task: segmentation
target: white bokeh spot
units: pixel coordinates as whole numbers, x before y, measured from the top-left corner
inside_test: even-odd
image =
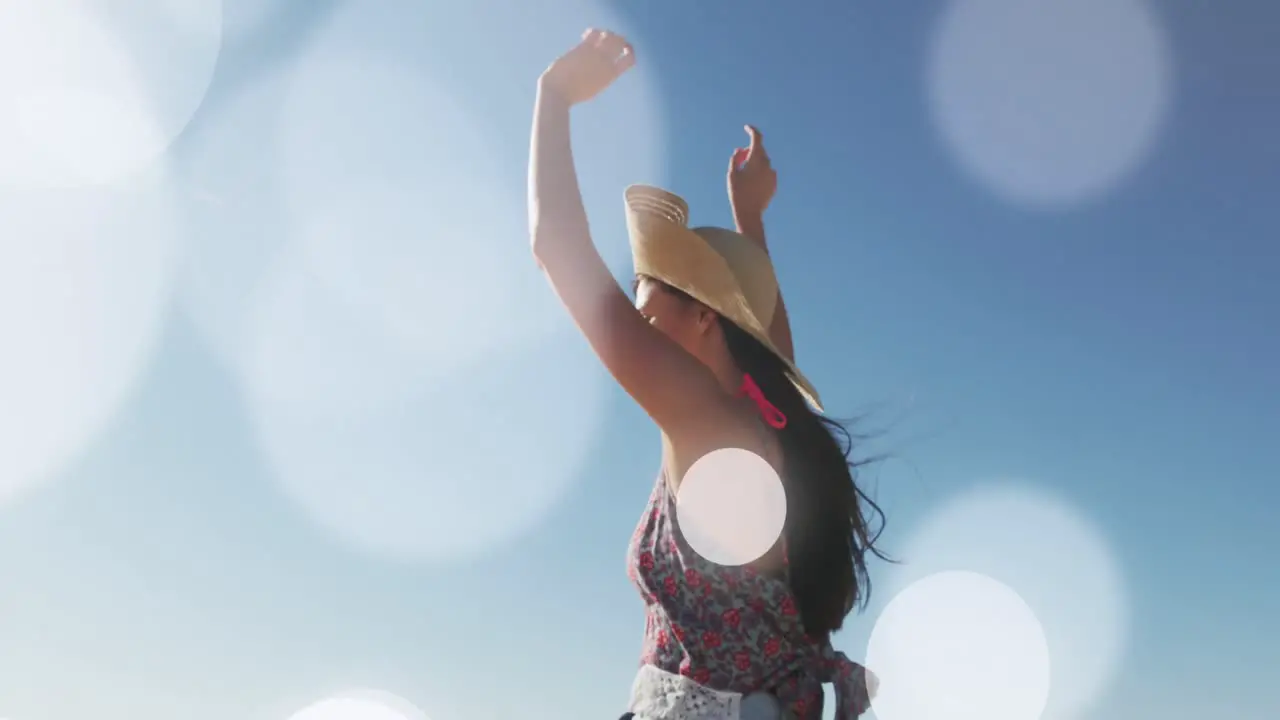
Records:
[[[880,682],[873,706],[878,720],[1039,720],[1050,690],[1050,656],[1044,632],[1034,612],[1012,588],[981,574],[955,571],[935,574],[915,582],[894,597],[878,617],[869,642],[867,664]]]
[[[953,499],[925,519],[894,556],[904,561],[887,575],[886,584],[891,593],[935,573],[951,571],[978,572],[1014,588],[1034,612],[1043,627],[1051,653],[1053,680],[1045,718],[1070,718],[1088,710],[1115,677],[1126,646],[1129,620],[1128,601],[1119,564],[1103,535],[1065,501],[1047,492],[1024,485],[1005,482],[980,486]]]
[[[1174,72],[1168,42],[1151,3],[1141,0],[950,0],[941,16],[929,64],[928,92],[932,113],[947,145],[964,168],[985,186],[1011,202],[1038,207],[1057,207],[1090,200],[1114,188],[1146,158],[1158,135],[1170,104]]]
[[[0,4],[0,158],[0,185],[41,188],[65,188],[112,183],[154,164],[186,127],[207,93],[221,48],[221,0],[127,0],[64,0],[57,2],[7,2]]]
[[[405,700],[386,692],[363,690],[343,693],[317,701],[291,714],[286,720],[429,720],[426,714]]]
[[[350,21],[341,16],[294,69],[285,97],[279,128],[285,208],[297,259],[320,289],[348,308],[414,366],[397,372],[366,365],[359,387],[346,388],[365,400],[374,395],[402,397],[408,385],[442,381],[451,373],[536,337],[561,319],[527,252],[511,251],[525,236],[519,177],[505,172],[480,122],[422,68],[375,50],[350,49],[345,29],[361,18],[357,9]],[[280,368],[287,375],[306,367],[306,358],[293,358]],[[313,399],[336,399],[336,392],[312,393]],[[392,353],[369,348],[384,359]],[[263,385],[284,381],[278,374]],[[263,340],[275,341],[273,327]]]
[[[103,430],[127,398],[151,356],[167,309],[175,254],[174,239],[181,231],[163,176],[153,172],[122,187],[73,190],[12,190],[0,193],[0,341],[5,349],[0,356],[0,504],[63,469]]]
[[[285,249],[287,230],[275,164],[270,160],[276,151],[275,111],[283,86],[279,72],[264,73],[234,96],[222,100],[202,124],[183,154],[184,206],[189,219],[180,280],[177,289],[179,302],[215,356],[238,373],[243,373],[251,325],[268,279],[279,265]]]
[[[780,476],[765,459],[750,450],[727,448],[714,451],[703,456],[688,469],[680,483],[677,494],[677,518],[683,535],[691,548],[708,560],[725,566],[741,566],[757,560],[776,544],[784,529],[786,514],[786,495]]]
[[[324,18],[294,61],[248,88],[198,128],[185,172],[194,237],[184,264],[183,303],[216,356],[236,375],[265,460],[286,497],[330,535],[368,552],[405,561],[452,561],[491,549],[533,528],[573,484],[594,441],[610,386],[606,375],[541,275],[529,253],[524,188],[529,124],[536,73],[578,38],[584,24],[621,25],[586,0],[545,8],[501,0],[467,7],[346,3]],[[630,73],[627,81],[582,112],[593,119],[575,124],[575,149],[598,244],[613,268],[629,265],[620,195],[628,182],[657,181],[660,105],[643,73]],[[478,57],[470,37],[486,36],[489,49]]]

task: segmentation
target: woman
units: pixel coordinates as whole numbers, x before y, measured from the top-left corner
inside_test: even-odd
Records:
[[[734,152],[729,173],[730,195],[739,231],[688,227],[685,202],[657,188],[631,187],[626,194],[628,222],[638,281],[634,306],[616,282],[592,242],[572,160],[569,108],[594,97],[634,64],[634,52],[622,36],[589,29],[580,44],[550,66],[540,78],[531,145],[529,212],[533,254],[565,306],[607,369],[662,429],[662,471],[629,550],[629,572],[647,604],[644,662],[633,689],[630,714],[638,720],[748,720],[783,717],[816,720],[822,717],[822,683],[835,683],[838,720],[852,720],[867,709],[873,678],[830,645],[830,635],[867,593],[866,552],[877,553],[862,507],[880,513],[855,485],[846,451],[832,433],[844,431],[809,407],[820,408],[817,394],[795,367],[788,325],[764,242],[762,216],[777,184],[756,131],[749,149]],[[767,460],[783,479],[788,511],[781,538],[765,555],[741,567],[717,565],[692,550],[679,530],[674,501],[684,475],[698,458],[721,448],[743,448]]]

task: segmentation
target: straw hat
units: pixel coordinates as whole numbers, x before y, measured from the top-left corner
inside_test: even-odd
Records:
[[[823,411],[818,393],[793,363],[782,354],[770,339],[768,331],[776,309],[779,295],[777,280],[769,256],[757,242],[737,232],[715,227],[688,228],[688,205],[681,197],[656,187],[636,185],[625,190],[627,221],[635,273],[652,277],[691,296],[733,323],[756,339],[786,364],[790,380],[815,409]]]

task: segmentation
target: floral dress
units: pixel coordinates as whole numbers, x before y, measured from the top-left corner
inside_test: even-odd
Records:
[[[678,529],[674,494],[661,474],[628,550],[628,576],[638,588],[646,607],[646,624],[640,672],[631,707],[638,717],[645,717],[637,702],[653,717],[693,717],[738,718],[740,697],[762,692],[772,693],[786,716],[795,720],[822,720],[824,682],[835,684],[836,720],[854,720],[869,708],[865,670],[832,647],[828,638],[815,639],[806,635],[788,583],[750,568],[723,566],[701,557],[687,543]],[[666,692],[667,697],[681,696],[684,708],[665,706],[655,709],[668,687],[682,682],[690,688]]]

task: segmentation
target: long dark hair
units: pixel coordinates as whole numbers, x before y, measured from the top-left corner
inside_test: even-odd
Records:
[[[750,375],[771,403],[787,416],[787,424],[778,434],[783,456],[787,512],[784,533],[787,540],[790,583],[805,630],[817,638],[839,629],[852,609],[865,607],[870,595],[871,583],[867,567],[868,553],[884,560],[890,559],[875,546],[886,521],[882,509],[859,487],[856,479],[857,469],[875,459],[852,460],[853,436],[843,424],[814,412],[790,380],[785,362],[737,325],[721,316],[719,322],[729,352],[740,370]],[[663,284],[666,291],[689,302],[698,302],[681,291]]]

